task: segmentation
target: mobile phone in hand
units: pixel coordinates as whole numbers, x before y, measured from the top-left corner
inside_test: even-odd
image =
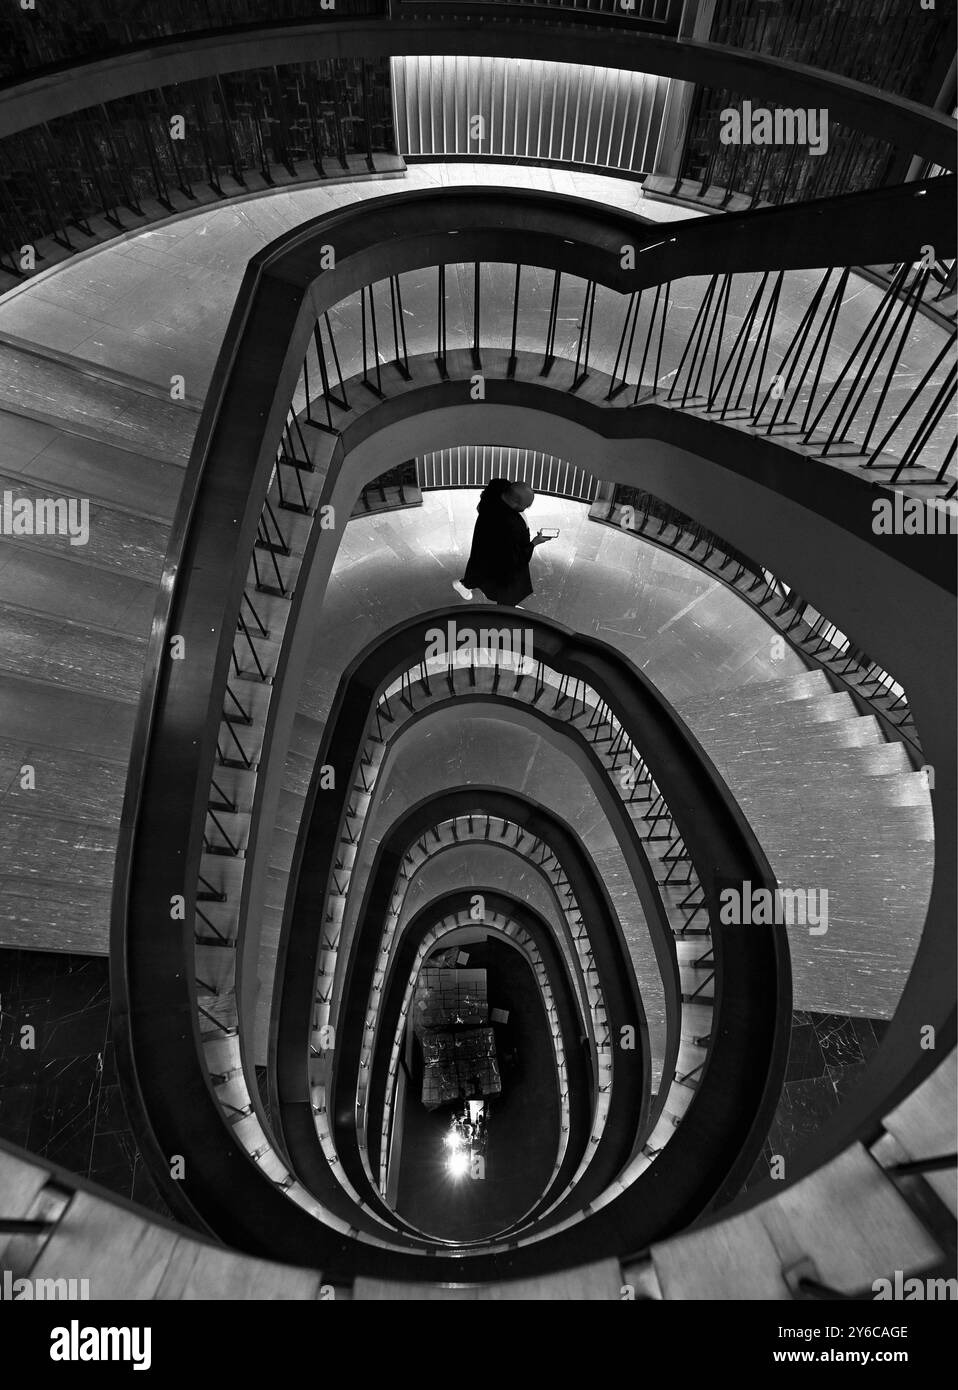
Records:
[[[542,528],[540,531],[540,535],[544,538],[552,539],[558,537],[560,531],[556,528]]]

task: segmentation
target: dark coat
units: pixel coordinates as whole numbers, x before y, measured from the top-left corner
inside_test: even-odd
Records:
[[[503,501],[502,495],[510,485],[509,479],[492,479],[484,489],[477,507],[478,516],[474,531],[470,556],[463,578],[466,587],[480,589],[491,602],[512,605],[518,604],[533,592],[529,566],[533,549],[528,528],[521,514]]]

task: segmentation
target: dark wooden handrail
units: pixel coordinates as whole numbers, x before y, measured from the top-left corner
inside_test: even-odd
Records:
[[[517,1253],[512,1268],[549,1269],[573,1257],[573,1247],[611,1254],[620,1239],[631,1249],[681,1229],[712,1204],[727,1200],[738,1191],[764,1141],[784,1075],[791,1006],[790,974],[785,929],[777,926],[754,936],[749,929],[726,929],[715,936],[721,885],[730,880],[775,886],[775,879],[753,833],[701,747],[650,681],[610,647],[530,612],[484,607],[483,625],[531,630],[535,655],[561,674],[581,678],[610,704],[662,791],[699,874],[712,923],[716,955],[716,1036],[703,1083],[665,1155],[621,1197],[577,1227],[575,1237],[554,1236]],[[352,780],[349,774],[365,738],[368,714],[379,690],[426,650],[426,633],[462,613],[461,608],[434,611],[390,630],[347,666],[327,719],[294,855],[274,996],[274,1052],[285,1149],[294,1168],[314,1184],[320,1181],[322,1161],[309,1104],[308,1034],[319,948],[316,934]],[[404,850],[430,822],[458,812],[492,810],[522,824],[542,813],[499,789],[469,788],[417,805],[394,827]],[[387,835],[358,919],[375,923],[402,857]],[[471,1278],[502,1277],[501,1257],[470,1258]],[[336,1069],[355,1067],[355,1038],[337,1039]],[[375,942],[360,932],[356,947],[368,975],[375,957]],[[336,786],[320,792],[320,767],[336,766]],[[563,853],[574,860],[574,846],[568,841]],[[368,990],[358,989],[364,1011]],[[600,916],[601,897],[592,908]],[[353,966],[346,976],[348,996]]]
[[[642,999],[609,895],[579,837],[558,817],[527,799],[498,788],[471,786],[464,790],[440,794],[417,804],[395,822],[381,842],[367,882],[358,919],[360,926],[349,952],[337,1043],[329,1109],[336,1118],[337,1153],[348,1166],[350,1148],[355,1146],[355,1126],[344,1119],[355,1089],[365,1007],[377,957],[380,928],[403,856],[430,826],[467,813],[492,815],[518,825],[551,847],[571,884],[583,920],[589,923],[590,940],[605,993],[613,1046],[619,1026],[632,1025],[638,1042],[635,1051],[618,1055],[615,1065],[619,1070],[603,1140],[581,1184],[573,1192],[579,1210],[592,1195],[598,1196],[632,1155],[636,1134],[644,1131],[649,1107],[650,1063],[647,1026]],[[305,1035],[301,1016],[298,1029],[286,1026],[285,1037],[301,1057]],[[298,900],[291,927],[302,929],[308,912],[318,905]],[[357,1183],[363,1180],[358,1160],[348,1168]],[[295,1165],[300,1151],[287,1139],[287,1147]],[[336,1105],[336,1094],[345,1094],[344,1104]],[[294,1068],[283,1068],[287,1077]]]
[[[554,14],[538,15],[530,5],[478,6],[472,15],[465,6],[426,5],[412,18],[402,16],[402,6],[391,16],[331,17],[309,24],[262,25],[198,35],[180,35],[69,68],[61,66],[0,89],[0,137],[118,97],[211,75],[332,57],[365,57],[444,53],[529,58],[645,72],[811,108],[826,107],[832,120],[840,121],[950,170],[955,167],[955,121],[929,108],[817,67],[703,41],[638,31],[635,26],[596,23],[589,12],[564,11],[558,23]]]
[[[397,945],[384,983],[381,998],[382,1021],[377,1039],[377,1056],[373,1063],[373,1080],[367,1102],[367,1141],[374,1174],[380,1154],[381,1133],[388,1082],[386,1062],[394,1024],[399,1015],[408,976],[422,938],[437,921],[470,910],[474,893],[483,894],[487,911],[500,914],[518,923],[532,937],[543,961],[553,992],[565,1054],[569,1091],[569,1146],[553,1181],[521,1224],[534,1218],[539,1208],[545,1209],[554,1195],[562,1191],[582,1154],[589,1133],[593,1077],[579,1043],[584,1025],[576,1008],[573,983],[551,927],[531,906],[479,880],[467,890],[448,890],[431,899],[411,917]],[[400,1066],[405,1067],[405,1059],[400,1053]]]

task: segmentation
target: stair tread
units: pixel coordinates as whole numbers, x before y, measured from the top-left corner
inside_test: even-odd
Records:
[[[777,1204],[800,1245],[795,1257],[808,1253],[814,1260],[823,1281],[842,1291],[869,1287],[878,1277],[887,1277],[894,1269],[915,1270],[937,1261],[942,1253],[907,1204],[862,1145],[856,1144],[791,1188],[784,1190]]]
[[[354,1284],[353,1299],[361,1301],[431,1301],[442,1300],[469,1301],[549,1301],[574,1299],[578,1301],[607,1301],[620,1299],[622,1281],[618,1260],[608,1259],[596,1263],[550,1275],[485,1285],[464,1285],[450,1286],[427,1283],[407,1283],[363,1277],[357,1278]]]
[[[698,696],[682,702],[690,706],[711,705],[756,697],[768,702],[786,703],[793,700],[797,701],[817,695],[834,693],[825,672],[817,669],[777,679],[755,681],[737,687],[733,690]]]
[[[958,1152],[958,1120],[955,1109],[955,1096],[958,1089],[958,1052],[953,1050],[937,1069],[895,1109],[884,1119],[884,1127],[912,1159],[945,1155]],[[956,1177],[954,1169],[925,1175],[926,1179],[954,1214],[956,1210]]]
[[[821,1281],[841,1291],[868,1289],[878,1277],[887,1277],[896,1269],[912,1271],[934,1263],[941,1253],[895,1188],[861,1146],[855,1145],[812,1175],[763,1204],[739,1216],[652,1247],[652,1260],[665,1299],[787,1300],[791,1297],[781,1271],[804,1257],[811,1258]]]
[[[48,1181],[48,1174],[43,1168],[4,1151],[0,1150],[0,1195],[2,1199],[2,1216],[9,1220],[28,1218],[35,1199]],[[0,1257],[9,1243],[17,1237],[0,1234]]]

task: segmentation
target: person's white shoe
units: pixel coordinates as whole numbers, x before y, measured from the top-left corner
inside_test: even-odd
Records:
[[[473,596],[472,591],[466,588],[459,580],[453,582],[452,586],[459,596],[466,601],[472,601]]]

